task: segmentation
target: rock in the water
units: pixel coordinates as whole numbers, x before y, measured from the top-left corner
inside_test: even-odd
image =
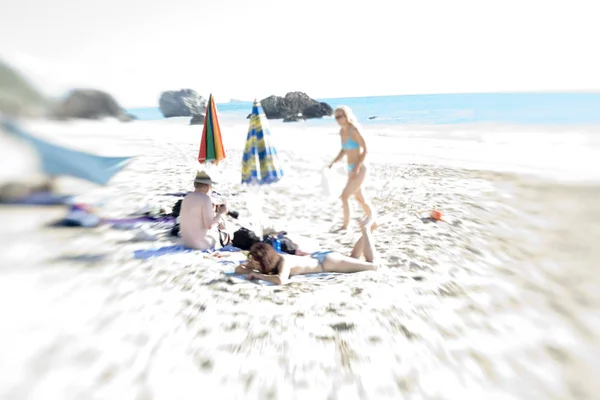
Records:
[[[316,100],[312,99],[304,93],[300,92],[290,92],[285,95],[284,100],[292,110],[295,113],[303,113],[306,108],[319,104]]]
[[[331,107],[325,103],[320,103],[301,92],[288,92],[285,97],[275,96],[270,96],[260,101],[262,107],[268,119],[289,119],[293,120],[298,114],[302,114],[306,118],[319,118],[328,115],[332,115],[333,111]]]
[[[292,115],[286,116],[283,120],[283,122],[297,122],[301,120],[306,120],[306,117],[301,114],[295,114],[297,115]]]
[[[182,89],[178,91],[168,91],[161,94],[159,101],[159,107],[165,118],[174,117],[184,117],[205,114],[206,108],[206,100],[195,91],[191,89]]]
[[[205,116],[201,114],[197,114],[192,117],[190,121],[190,125],[202,125],[204,122]]]
[[[260,101],[262,107],[265,114],[268,119],[280,119],[285,117],[294,113],[283,97],[273,95],[266,98]]]
[[[134,119],[131,115],[126,113],[124,110],[111,95],[102,91],[91,89],[77,89],[70,92],[67,96],[65,100],[56,105],[53,112],[53,116],[60,119],[68,119],[72,118],[87,119],[98,119],[108,117],[113,117],[125,122]]]
[[[304,109],[303,114],[306,118],[321,118],[325,116],[330,116],[333,114],[333,110],[331,106],[324,102],[322,102],[315,104],[311,105]]]

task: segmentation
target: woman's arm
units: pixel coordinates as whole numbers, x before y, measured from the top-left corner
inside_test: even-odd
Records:
[[[249,273],[249,279],[261,279],[273,283],[277,285],[281,285],[286,284],[289,280],[290,272],[290,268],[286,265],[284,256],[282,257],[278,267],[279,274],[275,275],[270,275],[254,272]]]
[[[257,266],[251,261],[253,260],[247,260],[241,264],[235,267],[234,273],[238,274],[249,274],[258,270]]]
[[[342,149],[340,151],[333,161],[329,164],[329,168],[331,168],[333,165],[334,164],[341,160],[345,153],[345,151],[346,150]]]
[[[205,227],[204,228],[208,230],[212,229],[213,227],[221,221],[221,214],[215,212],[213,207],[212,202],[208,196],[207,196],[202,205],[203,209]]]
[[[365,141],[363,137],[356,127],[354,130],[355,134],[356,141],[359,145],[362,150],[362,151],[359,156],[355,170],[359,170],[358,169],[363,163],[366,157],[367,153],[367,146]]]
[[[279,275],[269,275],[253,272],[248,275],[250,279],[259,279],[273,283],[277,285],[282,285],[285,283],[284,282]]]
[[[238,265],[240,266],[236,266],[234,272],[237,274],[248,274],[255,271],[252,270],[243,265]]]

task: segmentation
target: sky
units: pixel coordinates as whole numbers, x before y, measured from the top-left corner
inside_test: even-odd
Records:
[[[600,90],[600,58],[597,51],[597,40],[600,36],[600,20],[594,6],[595,0],[418,0],[302,0],[102,0],[3,0],[0,11],[0,57],[20,70],[43,91],[54,96],[76,87],[95,88],[108,91],[125,107],[156,106],[161,91],[191,88],[206,96],[212,92],[219,103],[231,98],[249,100],[298,90],[316,98],[468,92]]]

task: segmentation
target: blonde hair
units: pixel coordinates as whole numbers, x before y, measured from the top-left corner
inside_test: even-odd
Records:
[[[360,125],[357,118],[350,107],[343,105],[341,105],[336,108],[334,112],[338,112],[339,111],[343,112],[349,124],[355,128],[356,129],[360,131]]]

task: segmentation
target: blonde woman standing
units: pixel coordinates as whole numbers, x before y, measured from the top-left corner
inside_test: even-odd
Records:
[[[367,147],[365,141],[358,128],[357,120],[350,108],[346,106],[341,106],[336,109],[334,114],[337,122],[341,127],[340,131],[341,141],[341,150],[334,160],[329,165],[329,169],[346,155],[348,166],[348,181],[342,193],[341,197],[343,208],[343,224],[339,230],[344,230],[348,228],[350,219],[349,198],[353,195],[369,218],[373,215],[372,207],[363,196],[362,185],[365,179],[367,172],[367,167],[365,164],[365,160],[367,153]]]

